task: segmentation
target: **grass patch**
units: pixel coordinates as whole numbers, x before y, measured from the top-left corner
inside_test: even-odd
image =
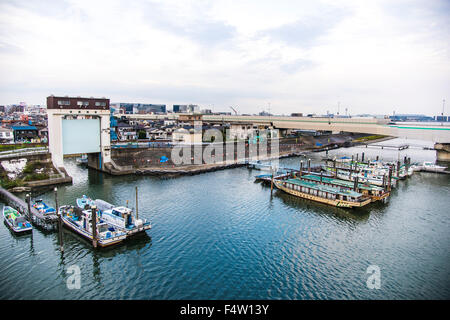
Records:
[[[33,173],[25,176],[24,181],[36,181],[49,179],[49,175],[45,173]]]
[[[369,136],[358,138],[353,141],[358,142],[362,142],[375,140],[387,137],[383,135],[372,135],[370,136]]]

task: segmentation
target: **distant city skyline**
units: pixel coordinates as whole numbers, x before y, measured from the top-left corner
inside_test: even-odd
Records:
[[[22,101],[44,105],[47,95],[108,97],[111,102],[124,102],[165,104],[170,111],[173,104],[198,104],[201,109],[211,109],[216,112],[232,112],[230,105],[240,113],[256,114],[264,110],[273,114],[310,113],[323,114],[327,112],[344,115],[346,107],[349,114],[411,114],[440,115],[445,98],[445,114],[449,116],[450,79],[450,3],[446,1],[359,1],[355,0],[333,1],[240,1],[228,0],[185,2],[168,0],[160,1],[44,1],[34,2],[13,0],[0,2],[0,105],[18,104]]]

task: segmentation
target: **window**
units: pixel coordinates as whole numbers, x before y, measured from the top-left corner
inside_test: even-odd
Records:
[[[58,100],[57,104],[61,106],[66,105],[70,105],[70,101],[68,100]]]
[[[89,101],[77,101],[77,106],[81,106],[79,107],[83,106],[85,107],[89,106]]]
[[[96,107],[100,106],[105,107],[106,106],[106,102],[97,102],[99,101],[95,102],[95,106],[98,106]]]

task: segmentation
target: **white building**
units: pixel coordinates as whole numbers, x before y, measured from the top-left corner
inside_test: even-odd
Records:
[[[13,143],[14,141],[14,139],[13,130],[8,128],[0,128],[0,142],[5,143]]]

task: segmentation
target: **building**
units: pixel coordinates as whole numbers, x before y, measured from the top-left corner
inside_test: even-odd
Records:
[[[109,99],[103,98],[92,98],[70,97],[66,96],[64,97],[48,96],[47,99],[47,109],[92,109],[94,113],[94,109],[101,110],[109,110],[110,106],[109,103]]]
[[[435,121],[442,122],[449,122],[450,120],[450,116],[446,116],[438,115],[440,116],[436,116],[434,117]]]
[[[50,95],[47,99],[48,132],[49,152],[51,153],[53,162],[56,167],[64,167],[64,155],[85,153],[89,154],[89,165],[99,170],[103,170],[105,164],[110,163],[111,156],[110,143],[110,100],[105,98],[56,96]]]
[[[0,128],[0,143],[13,143],[14,141],[14,137],[13,130],[9,128]]]
[[[39,136],[38,129],[34,126],[29,125],[20,123],[22,124],[17,124],[12,126],[11,128],[13,131],[14,138],[14,142],[38,142],[39,138]]]
[[[255,131],[253,130],[256,130],[256,126],[255,129],[252,123],[245,124],[243,123],[232,124],[234,123],[230,124],[229,133],[228,139],[235,140],[233,139],[241,140],[245,140],[249,138]]]
[[[117,140],[122,141],[132,140],[136,140],[137,138],[137,131],[134,125],[122,122],[119,122],[116,127],[117,133]]]
[[[139,114],[158,113],[162,114],[166,113],[166,105],[164,104],[153,104],[131,103],[113,103],[112,105],[115,109],[120,110],[120,109],[124,110],[125,115],[126,114]]]
[[[199,112],[199,110],[200,110],[198,105],[189,104],[187,108],[187,112]]]
[[[173,112],[176,113],[186,113],[188,109],[188,106],[186,105],[173,105]]]
[[[179,115],[178,120],[179,123],[187,123],[193,125],[195,124],[202,125],[202,121],[203,117],[202,114],[194,114],[190,113],[192,114],[183,114]]]

